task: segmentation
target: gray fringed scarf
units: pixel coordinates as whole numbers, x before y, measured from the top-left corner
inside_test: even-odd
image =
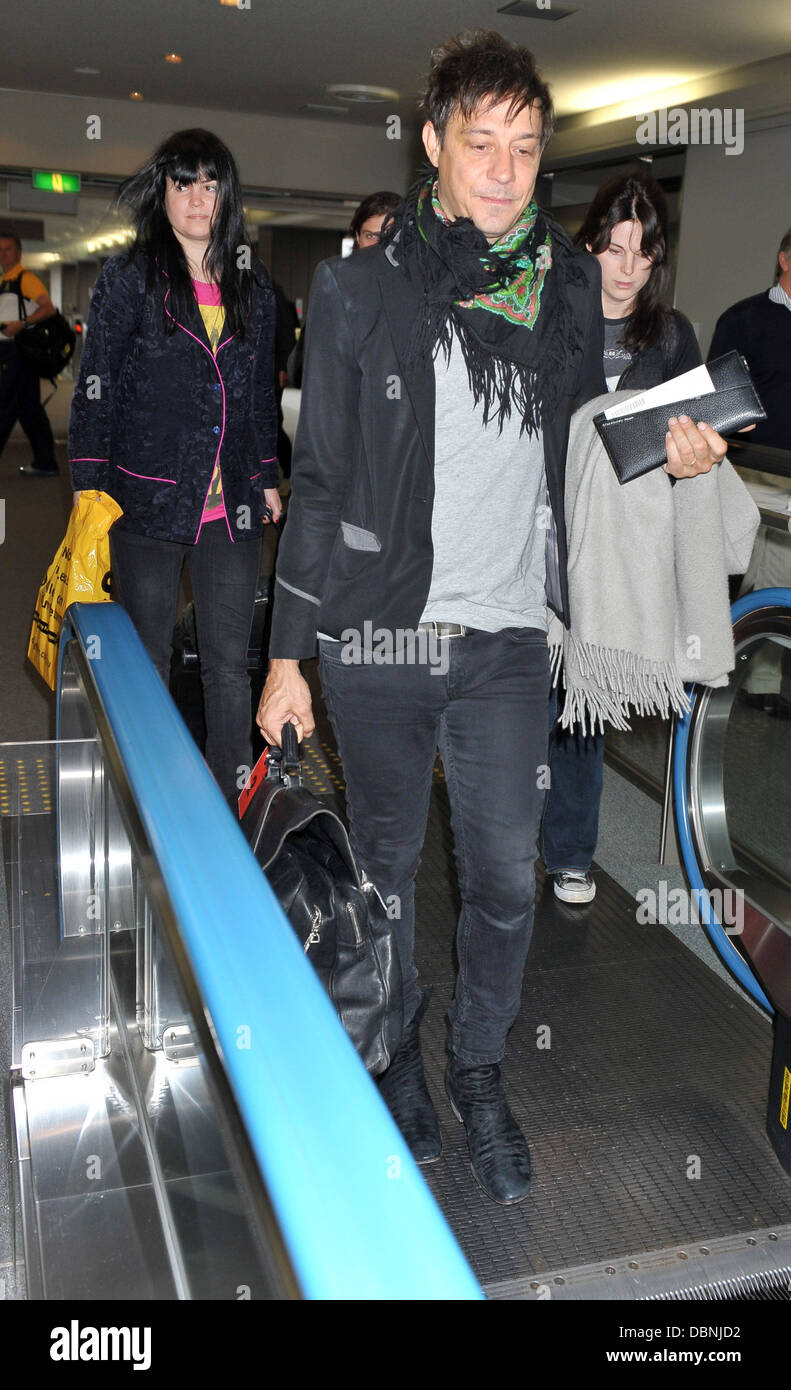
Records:
[[[622,390],[595,399],[577,411],[571,421],[565,491],[571,630],[550,613],[549,640],[555,680],[561,667],[566,694],[561,720],[563,726],[602,727],[606,719],[617,729],[628,729],[628,713],[684,713],[688,707],[684,683],[724,686],[734,661],[727,574],[746,572],[761,516],[746,488],[727,460],[705,474],[681,480],[673,487],[662,468],[620,485],[591,420],[599,411],[636,393]]]

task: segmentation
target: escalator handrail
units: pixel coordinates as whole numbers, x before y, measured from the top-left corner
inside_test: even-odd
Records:
[[[180,939],[302,1292],[307,1298],[476,1299],[483,1294],[370,1078],[366,1074],[268,884],[123,608],[108,604],[72,604],[64,618],[60,660],[72,636],[88,654],[93,687],[88,693],[108,722],[141,823],[177,921]]]
[[[703,922],[713,946],[724,963],[755,1002],[771,1014],[775,1011],[745,959],[734,945],[711,905],[696,853],[689,815],[688,750],[695,707],[703,692],[703,687],[687,686],[687,693],[690,698],[690,711],[677,721],[673,755],[674,765],[673,769],[675,809],[681,853],[691,888],[696,891],[701,906]],[[733,603],[731,613],[734,625],[746,614],[765,608],[791,609],[791,588],[769,588],[751,592]]]
[[[751,443],[748,437],[740,439],[728,438],[728,456],[731,463],[737,467],[754,470],[786,479],[791,478],[791,451],[771,446]]]

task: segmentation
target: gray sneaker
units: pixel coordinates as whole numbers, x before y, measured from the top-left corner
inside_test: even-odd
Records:
[[[596,887],[590,872],[576,871],[561,871],[554,876],[554,888],[555,896],[565,902],[575,904],[585,904],[591,902],[595,896]]]

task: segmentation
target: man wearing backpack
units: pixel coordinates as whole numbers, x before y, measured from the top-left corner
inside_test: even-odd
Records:
[[[20,473],[30,477],[58,476],[51,424],[41,402],[39,376],[20,350],[17,338],[28,324],[40,322],[54,315],[56,310],[42,282],[21,264],[21,243],[14,232],[0,231],[0,394],[0,454],[4,448],[15,423],[19,421],[33,448],[33,462],[20,466]]]

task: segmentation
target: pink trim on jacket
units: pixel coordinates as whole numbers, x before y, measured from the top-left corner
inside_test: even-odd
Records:
[[[163,482],[167,484],[176,485],[176,480],[140,474],[127,469],[120,465],[115,465],[118,470],[132,476],[146,480]]]

